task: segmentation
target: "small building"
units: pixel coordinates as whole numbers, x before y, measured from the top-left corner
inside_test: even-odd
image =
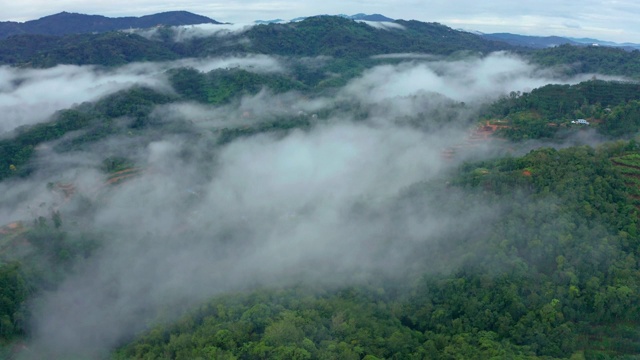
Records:
[[[579,119],[571,121],[572,124],[578,124],[585,125],[589,125],[589,122],[587,120],[583,119]]]

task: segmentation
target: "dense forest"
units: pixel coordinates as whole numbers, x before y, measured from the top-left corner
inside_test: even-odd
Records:
[[[459,204],[446,204],[461,207],[482,197],[485,201],[510,204],[500,218],[486,226],[475,239],[448,239],[442,253],[464,258],[458,270],[440,274],[423,276],[402,284],[380,280],[361,286],[321,292],[305,287],[228,295],[209,302],[173,325],[152,328],[136,342],[121,349],[115,358],[209,358],[319,359],[498,358],[530,359],[539,358],[631,358],[640,351],[639,332],[637,327],[640,278],[637,267],[639,244],[637,240],[638,211],[633,196],[637,185],[625,185],[625,177],[611,158],[637,159],[639,154],[635,143],[617,142],[600,148],[578,147],[564,150],[540,149],[525,156],[462,166],[445,192],[455,192],[457,187],[469,190]],[[403,201],[416,202],[425,201],[434,186],[442,188],[444,184],[424,183],[407,190]]]
[[[640,128],[640,119],[637,108],[638,104],[637,100],[640,95],[640,86],[637,82],[619,81],[606,81],[594,79],[574,85],[549,85],[535,89],[527,93],[512,92],[510,95],[491,105],[484,114],[485,119],[493,119],[509,125],[500,130],[501,134],[511,140],[516,140],[563,137],[583,128],[581,124],[575,125],[571,123],[577,119],[588,119],[591,126],[596,128],[599,133],[612,138],[633,136]]]
[[[0,61],[7,73],[22,74],[5,86],[7,93],[31,81],[28,71],[59,71],[61,65],[88,65],[95,77],[130,66],[135,75],[150,73],[162,85],[123,78],[132,85],[52,111],[43,122],[26,122],[0,135],[0,358],[213,359],[640,359],[640,144],[639,52],[602,47],[563,46],[529,51],[436,24],[400,20],[386,30],[344,18],[321,16],[294,23],[259,25],[234,33],[175,40],[176,28],[158,27],[152,36],[118,32],[56,36],[19,34],[0,41]],[[538,72],[554,79],[532,89],[496,90],[486,83],[539,84]],[[483,66],[495,67],[516,62],[524,75],[498,71],[494,79]],[[204,66],[217,58],[237,57],[240,61]]]
[[[440,55],[448,55],[461,51],[484,52],[514,49],[510,45],[485,39],[473,34],[457,31],[437,23],[423,23],[415,21],[397,21],[398,25],[405,30],[390,30],[377,29],[362,23],[340,17],[320,16],[309,18],[297,23],[257,25],[240,34],[229,34],[224,42],[218,37],[199,37],[180,42],[174,42],[173,28],[168,27],[161,29],[156,36],[150,39],[133,34],[121,33],[82,34],[53,37],[46,35],[15,35],[0,41],[0,63],[16,65],[25,64],[37,67],[49,67],[59,64],[83,64],[118,65],[133,61],[161,61],[184,57],[219,56],[229,54],[260,54],[310,56],[330,56],[361,59],[374,55],[408,52],[419,52]]]

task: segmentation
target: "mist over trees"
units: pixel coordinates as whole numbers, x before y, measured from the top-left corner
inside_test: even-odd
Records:
[[[16,66],[0,66],[0,313],[0,357],[11,359],[63,358],[288,359],[634,359],[640,351],[639,177],[640,88],[637,83],[636,53],[603,48],[566,46],[528,52],[437,24],[403,20],[376,27],[349,19],[321,16],[296,23],[263,25],[231,29],[162,27],[125,32],[60,36],[18,35],[0,41],[0,62]]]

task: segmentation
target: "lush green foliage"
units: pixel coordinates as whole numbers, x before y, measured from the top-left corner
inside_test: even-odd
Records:
[[[239,69],[233,69],[229,70],[223,69],[214,70],[206,74],[201,73],[194,69],[185,69],[183,68],[170,71],[170,80],[175,90],[186,99],[216,105],[226,103],[232,99],[244,95],[254,95],[264,88],[268,88],[274,92],[278,93],[295,90],[304,89],[304,85],[292,79],[279,75],[259,74]]]
[[[13,137],[0,140],[0,179],[16,175],[22,176],[27,175],[33,170],[32,164],[29,164],[39,144],[61,138],[68,134],[80,130],[84,132],[61,143],[58,147],[61,150],[76,148],[81,144],[95,141],[110,135],[129,132],[147,125],[150,120],[150,115],[154,105],[165,103],[175,98],[144,88],[134,88],[108,96],[94,104],[85,104],[73,109],[61,111],[54,115],[51,121],[17,129]],[[123,117],[129,120],[124,124],[115,120]]]
[[[377,29],[362,23],[339,17],[322,16],[309,18],[298,23],[261,25],[253,27],[241,35],[230,35],[221,42],[219,37],[196,38],[179,43],[173,41],[171,29],[159,29],[159,41],[146,39],[136,35],[120,33],[87,34],[56,37],[33,35],[16,35],[0,42],[0,63],[28,65],[38,67],[48,67],[60,64],[97,64],[111,66],[134,61],[154,61],[174,59],[178,57],[201,57],[215,55],[249,53],[261,53],[274,55],[331,56],[348,59],[362,59],[381,54],[414,52],[447,55],[462,51],[487,53],[492,51],[512,49],[508,44],[483,39],[476,35],[455,30],[436,23],[423,23],[415,21],[398,21],[404,30],[397,29],[387,30]]]
[[[560,46],[539,50],[532,53],[532,59],[534,62],[544,66],[561,66],[568,75],[573,75],[583,73],[594,73],[625,76],[636,79],[640,77],[640,51],[636,50],[630,52],[623,49],[603,46],[576,46],[564,44]]]
[[[352,58],[363,58],[380,54],[415,52],[446,55],[459,51],[474,51],[487,53],[492,51],[509,49],[507,44],[485,40],[476,35],[458,31],[436,23],[424,23],[416,21],[396,21],[406,29],[396,29],[386,30],[373,28],[368,25],[339,17],[320,16],[309,18],[299,23],[285,24],[274,24],[257,26],[248,31],[246,35],[252,42],[252,48],[258,52],[271,54],[313,56],[324,55]]]
[[[570,121],[582,118],[587,119],[598,127],[600,133],[614,137],[631,136],[640,130],[640,115],[637,111],[637,101],[640,97],[640,85],[633,82],[625,82],[593,80],[573,85],[548,85],[535,89],[528,93],[518,93],[514,92],[491,105],[484,113],[484,117],[505,120],[510,126],[499,131],[502,135],[512,140],[543,138],[550,138],[555,136],[568,134],[571,127]],[[574,129],[583,127],[577,124]]]
[[[0,264],[0,339],[6,339],[18,334],[23,334],[25,324],[24,303],[29,294],[29,290],[20,268],[20,263],[11,263],[7,264]]]
[[[210,356],[229,359],[278,358],[322,359],[337,358],[369,359],[378,358],[522,358],[615,358],[638,353],[640,349],[638,326],[640,294],[640,275],[637,270],[640,244],[637,232],[638,212],[622,175],[610,159],[615,156],[630,161],[639,157],[635,143],[620,142],[598,149],[578,147],[563,150],[539,149],[523,157],[464,165],[448,190],[465,189],[464,203],[474,203],[480,198],[503,205],[499,216],[478,233],[476,238],[448,238],[448,255],[464,258],[462,268],[449,274],[426,275],[413,286],[408,278],[400,287],[383,281],[367,286],[319,293],[302,289],[278,291],[262,290],[215,299],[174,325],[157,327],[142,335],[138,341],[121,349],[115,358],[206,358]],[[430,184],[410,188],[408,195],[414,202],[423,199]]]
[[[608,113],[602,126],[602,132],[615,136],[627,136],[636,134],[640,129],[640,100],[633,100],[623,104],[619,105],[615,107]]]
[[[24,175],[30,173],[30,168],[26,165],[33,155],[38,144],[59,138],[68,132],[80,129],[86,126],[91,121],[87,115],[75,110],[66,110],[57,114],[54,120],[29,127],[18,129],[15,137],[6,139],[0,140],[0,179],[13,175]]]
[[[341,288],[312,288],[264,289],[214,298],[175,324],[153,325],[136,340],[118,350],[115,358],[326,359],[457,359],[480,358],[546,359],[559,358],[589,359],[630,358],[640,352],[640,271],[640,241],[638,230],[640,199],[640,152],[635,141],[619,142],[596,148],[540,149],[523,156],[466,164],[448,178],[414,185],[403,191],[399,202],[426,203],[434,193],[442,195],[442,205],[461,209],[481,204],[496,212],[472,235],[455,233],[435,245],[439,255],[453,264],[440,273],[427,272],[431,258],[421,253],[414,254],[420,273]],[[0,180],[13,176],[27,176],[35,170],[34,155],[42,144],[54,146],[56,151],[80,150],[108,137],[185,133],[195,140],[206,132],[213,139],[206,145],[214,148],[242,136],[311,128],[315,123],[345,113],[357,121],[370,115],[363,105],[340,100],[314,114],[275,115],[248,125],[198,129],[184,121],[163,122],[153,113],[157,106],[183,100],[222,106],[267,88],[275,94],[295,90],[306,96],[331,91],[380,61],[370,55],[400,52],[422,52],[454,56],[458,50],[485,52],[503,48],[501,44],[479,41],[475,35],[458,32],[438,24],[398,21],[405,29],[380,30],[342,18],[320,17],[293,24],[261,25],[226,41],[208,37],[175,44],[168,31],[158,42],[118,33],[61,37],[13,37],[0,43],[1,62],[47,67],[62,63],[116,65],[133,61],[173,59],[182,56],[202,56],[227,53],[260,53],[310,56],[329,55],[312,66],[290,58],[290,73],[256,73],[238,69],[222,69],[204,73],[191,68],[173,69],[166,74],[176,93],[167,94],[144,88],[134,88],[55,114],[51,121],[19,129],[0,141]],[[501,135],[514,140],[561,137],[583,128],[569,121],[586,117],[601,133],[614,137],[632,136],[640,130],[640,86],[634,83],[593,80],[576,85],[549,85],[524,94],[514,93],[485,109],[484,118],[505,120]],[[0,255],[0,339],[6,341],[29,333],[26,301],[45,289],[54,289],[76,265],[90,257],[102,239],[80,222],[63,220],[59,211],[52,211],[50,218],[39,217],[16,232],[0,233],[0,252],[21,241],[29,246],[18,262],[5,263]],[[602,48],[562,47],[533,54],[535,61],[547,65],[581,63],[568,72],[596,71],[635,76],[637,54]],[[124,156],[105,153],[95,166],[115,181],[123,171],[133,174],[145,168]],[[428,130],[440,124],[424,124],[428,114],[394,120]],[[92,202],[78,198],[74,207],[79,214],[92,214]],[[442,123],[449,119],[446,108],[457,109],[465,104],[441,101]]]
[[[59,211],[53,211],[50,218],[40,217],[34,219],[33,224],[19,224],[13,232],[0,234],[0,312],[0,344],[5,341],[28,334],[31,313],[27,302],[43,291],[54,289],[72,271],[73,267],[90,257],[100,243],[100,235],[85,231],[78,225],[66,226]],[[81,211],[89,212],[91,208],[80,206]],[[75,199],[77,206],[83,199]],[[15,259],[7,263],[6,258]],[[49,190],[54,191],[53,187]]]
[[[115,32],[110,33],[71,35],[56,37],[44,35],[18,35],[0,41],[0,63],[5,64],[38,67],[50,67],[61,64],[83,65],[90,64],[109,66],[123,65],[131,62],[144,61],[163,61],[177,59],[177,55],[160,43],[149,40],[137,35]]]
[[[390,302],[389,296],[382,293],[382,289],[350,288],[333,293],[318,294],[304,289],[276,291],[264,291],[254,294],[239,294],[218,299],[202,307],[191,316],[170,327],[157,327],[142,337],[140,342],[121,350],[114,358],[157,358],[196,359],[213,357],[223,359],[367,359],[477,358],[506,357],[524,359],[534,358],[531,350],[502,342],[495,333],[482,332],[469,336],[462,335],[453,337],[418,331],[403,325],[403,310],[401,304]]]
[[[53,42],[55,46],[47,45],[51,50],[29,50],[34,56],[19,59],[19,63],[26,62],[35,67],[50,67],[60,64],[69,64],[76,65],[93,64],[107,66],[113,66],[122,65],[133,62],[150,61],[164,61],[178,58],[174,53],[167,49],[163,45],[144,38],[138,35],[115,32],[110,33],[73,35],[58,38]],[[14,48],[5,50],[20,54],[23,50]],[[38,42],[28,44],[32,46]]]

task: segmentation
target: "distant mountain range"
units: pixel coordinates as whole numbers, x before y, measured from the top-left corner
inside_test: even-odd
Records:
[[[376,22],[392,22],[395,20],[380,14],[373,14],[369,15],[361,13],[353,15],[346,17],[355,20],[373,21]]]
[[[206,23],[217,24],[222,24],[210,18],[185,11],[172,11],[139,17],[125,17],[111,18],[99,15],[92,15],[64,12],[21,23],[17,22],[0,22],[0,38],[6,38],[13,35],[25,34],[54,35],[58,36],[62,35],[86,33],[97,33],[134,28],[147,28],[159,25],[166,25],[173,26],[202,24]]]
[[[557,46],[565,44],[569,44],[577,46],[582,46],[593,45],[600,46],[619,47],[628,50],[633,50],[640,49],[640,44],[628,43],[618,43],[589,38],[570,38],[555,36],[548,36],[544,37],[540,36],[530,36],[507,33],[496,33],[488,34],[473,32],[487,39],[505,42],[512,45],[517,46],[539,49]]]
[[[171,35],[175,30],[167,29],[167,38],[149,39],[138,34],[120,31],[101,33],[73,34],[58,36],[31,34],[16,35],[0,40],[0,64],[39,67],[49,67],[61,64],[87,65],[92,64],[115,66],[134,61],[160,61],[173,60],[183,57],[199,57],[246,54],[266,54],[288,56],[325,56],[355,59],[366,59],[374,55],[408,53],[427,53],[437,55],[448,55],[461,51],[488,53],[501,50],[513,50],[517,48],[506,43],[482,38],[477,35],[455,30],[441,24],[399,20],[395,21],[397,28],[379,28],[357,21],[338,16],[316,16],[297,22],[282,24],[274,23],[252,27],[240,33],[229,33],[223,42],[216,36],[197,37],[177,43]]]
[[[354,15],[349,15],[343,14],[335,15],[337,16],[353,20],[363,21],[382,22],[392,22],[396,20],[392,19],[380,14],[369,14],[359,13]],[[295,22],[304,20],[310,17],[299,17],[291,20],[291,22]],[[326,14],[322,16],[331,16]]]
[[[64,12],[21,23],[17,22],[0,22],[0,40],[15,35],[43,35],[58,36],[74,34],[100,33],[135,28],[148,28],[160,25],[173,26],[205,24],[223,24],[211,18],[184,11],[171,11],[139,17],[122,17],[112,18],[99,15],[92,15]],[[498,33],[486,34],[475,31],[464,31],[478,35],[486,40],[503,42],[513,46],[537,49],[547,48],[567,44],[579,46],[594,45],[623,48],[630,51],[640,49],[640,44],[628,43],[618,43],[589,38],[573,38],[554,36],[530,36],[508,33]],[[360,13],[353,15],[340,14],[336,16],[358,21],[383,22],[396,22],[396,20],[380,14],[369,14]],[[299,17],[288,21],[283,19],[263,20],[256,20],[254,24],[271,24],[303,21],[310,17]]]

